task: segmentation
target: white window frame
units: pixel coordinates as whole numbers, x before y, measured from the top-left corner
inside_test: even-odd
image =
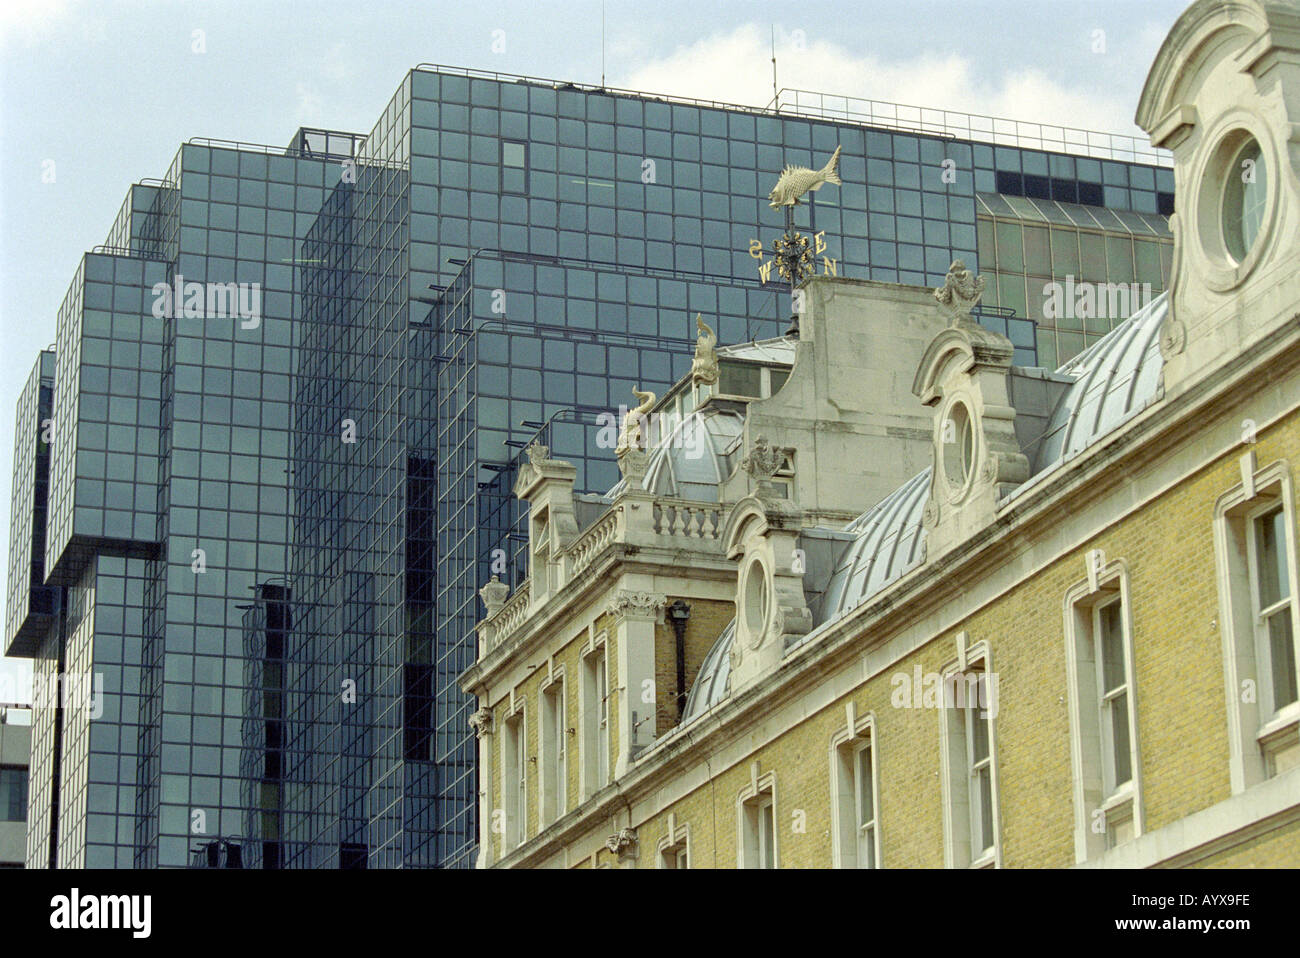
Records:
[[[668,833],[658,841],[657,867],[661,869],[691,868],[692,855],[689,824],[676,825],[675,815],[669,815]]]
[[[1086,861],[1144,834],[1141,752],[1138,729],[1139,700],[1134,657],[1134,633],[1128,571],[1123,559],[1105,563],[1101,552],[1088,552],[1084,561],[1098,566],[1090,575],[1067,590],[1063,604],[1069,708],[1075,854],[1076,862]],[[1114,690],[1102,690],[1101,611],[1117,603],[1120,607],[1121,646],[1124,660],[1124,684]],[[1117,784],[1110,705],[1121,693],[1126,697],[1129,746],[1129,780]]]
[[[505,819],[504,848],[506,854],[527,842],[527,731],[525,707],[521,702],[515,709],[505,716],[501,758],[502,776],[502,809]]]
[[[1272,708],[1272,681],[1267,638],[1261,636],[1256,573],[1254,520],[1281,505],[1286,529],[1285,546],[1289,576],[1293,653],[1300,670],[1300,573],[1297,569],[1296,512],[1291,469],[1284,459],[1256,469],[1254,451],[1248,451],[1240,459],[1242,481],[1219,497],[1215,508],[1214,531],[1229,734],[1230,781],[1234,795],[1279,773],[1276,762],[1281,753],[1293,762],[1300,737],[1300,702],[1279,710]]]
[[[776,774],[771,772],[764,775],[752,777],[749,785],[739,793],[737,800],[737,852],[738,868],[780,868],[779,818],[777,813]],[[771,844],[769,849],[762,825],[765,814],[771,816]]]
[[[567,810],[568,748],[567,704],[564,672],[557,668],[539,690],[540,738],[539,747],[541,771],[539,797],[539,825],[544,828],[563,816]]]
[[[581,753],[581,791],[584,801],[609,783],[611,770],[608,642],[606,632],[601,632],[582,654],[582,670],[580,719],[582,732]]]
[[[832,820],[832,860],[834,868],[881,868],[879,781],[879,753],[874,713],[857,718],[850,707],[846,726],[831,737],[829,758]],[[872,772],[870,786],[872,814],[867,822],[862,822],[860,765],[863,752],[870,753]],[[862,850],[864,828],[869,829],[871,848],[869,857],[864,862]]]
[[[1117,720],[1115,702],[1122,697],[1125,702],[1123,720],[1131,747],[1134,713],[1131,704],[1131,669],[1126,652],[1127,632],[1124,621],[1126,610],[1122,596],[1117,594],[1113,597],[1096,603],[1091,609],[1091,634],[1096,676],[1098,719],[1101,742],[1101,759],[1103,791],[1108,797],[1130,788],[1132,780],[1133,757],[1131,748],[1127,757],[1129,761],[1129,773],[1123,782],[1119,781],[1119,759],[1121,755],[1116,742]],[[1106,646],[1103,631],[1106,627],[1103,613],[1117,607],[1120,632],[1120,654],[1122,658],[1123,680],[1117,685],[1107,689],[1105,677],[1107,661],[1105,656]]]
[[[973,704],[958,708],[955,701],[950,704],[948,690],[959,686],[964,690],[968,685],[963,677],[971,673],[993,674],[991,651],[987,641],[980,641],[965,651],[961,659],[947,664],[940,672],[944,698],[939,713],[945,868],[1002,868],[1002,856],[996,730],[995,709],[981,709],[978,698]],[[992,844],[978,851],[974,847],[976,830],[982,826],[978,796],[973,797],[972,783],[986,767],[990,781]],[[988,755],[977,763],[973,761],[973,739],[969,724],[972,720],[987,722]],[[996,680],[990,694],[996,695]]]

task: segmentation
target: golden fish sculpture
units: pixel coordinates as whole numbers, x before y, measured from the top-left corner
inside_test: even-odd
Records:
[[[769,194],[770,206],[775,209],[785,206],[795,206],[806,193],[817,190],[824,184],[841,185],[841,181],[838,170],[842,147],[837,146],[828,163],[819,171],[800,166],[787,165]]]

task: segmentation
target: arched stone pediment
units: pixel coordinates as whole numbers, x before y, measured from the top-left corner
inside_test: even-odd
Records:
[[[982,367],[1005,371],[1011,364],[1014,348],[1009,339],[970,321],[961,321],[936,335],[926,350],[915,374],[912,390],[925,405],[933,405],[941,400],[943,393],[943,384],[953,376],[971,373]]]
[[[1184,12],[1166,37],[1149,71],[1136,112],[1136,124],[1151,132],[1154,143],[1161,145],[1177,134],[1180,127],[1196,121],[1195,110],[1185,111],[1204,82],[1206,73],[1224,54],[1219,49],[1242,49],[1266,37],[1272,27],[1300,28],[1300,13],[1294,5],[1272,0],[1199,0]]]
[[[762,536],[768,529],[767,511],[763,501],[753,495],[737,503],[732,509],[725,523],[722,535],[724,551],[728,558],[737,558],[744,553],[745,542],[754,536]]]

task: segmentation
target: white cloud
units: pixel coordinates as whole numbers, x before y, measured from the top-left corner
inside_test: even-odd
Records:
[[[68,16],[71,4],[68,0],[3,0],[0,4],[0,43],[21,39],[27,45],[32,45],[46,32]]]
[[[977,75],[973,59],[953,53],[943,55],[927,54],[912,60],[891,62],[875,55],[858,56],[826,40],[806,41],[801,35],[778,32],[776,46],[779,87],[790,88],[1090,130],[1141,135],[1131,122],[1135,105],[1118,96],[1089,90],[1086,84],[1065,87],[1041,70],[1030,67],[1004,70],[991,81]],[[631,43],[619,51],[637,63],[622,77],[610,77],[610,85],[637,90],[762,107],[770,105],[773,94],[770,33],[764,28],[749,24],[678,48],[666,57],[653,58]]]

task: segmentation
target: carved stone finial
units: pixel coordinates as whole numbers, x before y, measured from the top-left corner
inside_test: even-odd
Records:
[[[717,384],[719,377],[719,366],[716,350],[717,336],[711,328],[703,322],[701,315],[697,313],[697,326],[698,336],[691,371],[692,382],[708,385]]]
[[[638,840],[635,830],[628,828],[621,828],[618,832],[608,837],[604,846],[612,853],[621,857],[632,852],[636,848]]]
[[[539,439],[535,439],[526,449],[530,464],[536,466],[550,458],[550,451],[549,447],[541,443]]]
[[[498,575],[492,575],[488,584],[481,588],[479,592],[487,611],[487,616],[491,617],[505,604],[509,591],[509,586],[499,580]]]
[[[490,708],[481,707],[470,716],[468,723],[478,739],[492,733],[493,727],[493,714]]]
[[[644,422],[656,400],[656,394],[651,391],[642,391],[633,387],[632,392],[639,401],[639,405],[629,410],[625,415],[616,447],[616,455],[630,448],[645,450],[648,439],[648,425]]]
[[[742,462],[742,468],[756,481],[759,496],[772,494],[772,481],[777,472],[781,469],[792,449],[771,446],[765,436],[761,435],[756,438],[750,452]]]
[[[977,276],[967,269],[963,261],[955,260],[950,266],[943,286],[934,290],[935,297],[939,302],[953,311],[957,320],[970,319],[970,312],[979,302],[985,287],[985,279]]]

